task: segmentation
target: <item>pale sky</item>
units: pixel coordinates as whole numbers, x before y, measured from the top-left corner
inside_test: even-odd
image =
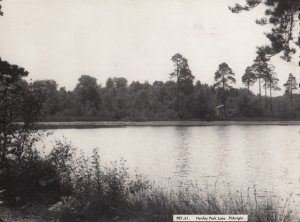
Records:
[[[74,88],[80,75],[85,74],[95,76],[103,86],[107,77],[122,76],[131,81],[137,80],[141,82],[159,80],[164,81],[168,80],[173,67],[170,59],[176,53],[180,53],[187,58],[192,72],[198,80],[204,83],[213,84],[214,74],[220,63],[227,62],[236,74],[237,87],[241,87],[241,78],[247,66],[251,65],[255,55],[256,47],[268,43],[264,33],[269,27],[262,27],[255,24],[255,19],[263,16],[264,8],[260,7],[252,11],[239,14],[232,14],[227,7],[236,2],[243,2],[243,0],[110,0],[3,0],[1,5],[5,15],[0,18],[0,55],[2,59],[23,67],[29,71],[31,80],[44,79],[53,79],[70,90]],[[275,58],[271,61],[276,67],[281,86],[286,80],[290,72],[294,73],[299,82],[299,69],[297,60],[288,63]],[[257,86],[253,87],[256,92]]]

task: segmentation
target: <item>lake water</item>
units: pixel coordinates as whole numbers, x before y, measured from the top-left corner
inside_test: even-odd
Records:
[[[83,149],[87,155],[90,155],[93,148],[98,147],[103,161],[107,162],[123,159],[127,160],[127,165],[132,172],[136,170],[145,175],[159,185],[169,185],[179,189],[194,185],[201,187],[212,188],[219,193],[228,192],[228,189],[235,190],[245,190],[255,187],[259,195],[263,195],[266,191],[282,197],[288,197],[291,193],[294,200],[299,203],[300,195],[300,126],[225,126],[163,127],[131,127],[84,129],[63,129],[53,130],[53,135],[46,139],[45,143],[49,144],[55,139],[59,139],[63,136],[76,146]]]

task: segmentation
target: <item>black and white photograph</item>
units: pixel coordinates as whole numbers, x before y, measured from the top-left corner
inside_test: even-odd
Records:
[[[193,222],[206,221],[241,222],[300,222],[300,0],[0,0],[0,222]]]

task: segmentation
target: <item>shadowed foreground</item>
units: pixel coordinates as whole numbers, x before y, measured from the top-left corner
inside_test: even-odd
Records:
[[[124,161],[116,162],[106,165],[101,164],[100,157],[96,149],[91,157],[87,158],[84,154],[69,144],[58,141],[48,156],[38,156],[31,160],[30,173],[23,169],[10,169],[18,171],[7,177],[5,190],[1,198],[4,202],[0,212],[0,218],[4,221],[19,221],[23,222],[36,221],[53,221],[57,220],[65,222],[82,221],[98,222],[112,221],[127,222],[131,221],[154,222],[161,222],[172,221],[172,214],[249,214],[249,221],[280,222],[289,222],[300,221],[290,205],[292,198],[284,199],[274,198],[270,195],[266,197],[258,197],[255,189],[248,189],[247,193],[229,191],[227,195],[221,195],[217,193],[206,191],[198,187],[194,187],[181,191],[172,190],[165,187],[161,188],[150,182],[140,174],[130,175]],[[25,176],[29,180],[24,180]]]

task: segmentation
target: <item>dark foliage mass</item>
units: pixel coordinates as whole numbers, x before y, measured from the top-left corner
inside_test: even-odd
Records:
[[[266,33],[267,38],[271,41],[270,45],[258,47],[258,54],[263,55],[268,58],[272,56],[282,52],[281,56],[284,60],[289,61],[291,60],[293,54],[295,54],[297,47],[299,50],[300,40],[299,26],[300,24],[300,16],[299,11],[300,5],[300,1],[296,0],[245,0],[245,5],[237,4],[236,3],[234,7],[230,7],[230,10],[235,13],[238,13],[242,11],[247,11],[260,5],[265,5],[266,8],[265,13],[265,17],[256,20],[257,24],[262,25],[266,25],[268,24],[272,26],[271,32]]]
[[[107,79],[105,86],[98,85],[96,78],[86,75],[80,77],[77,85],[73,91],[68,91],[64,88],[58,88],[57,83],[53,80],[42,80],[34,82],[33,85],[42,89],[42,97],[46,99],[42,109],[43,113],[43,121],[139,121],[162,120],[211,120],[232,119],[241,120],[251,118],[291,118],[296,118],[300,111],[300,99],[299,95],[295,93],[297,87],[294,83],[295,80],[290,80],[284,85],[287,89],[283,96],[272,97],[273,92],[279,90],[278,81],[274,72],[270,68],[265,72],[261,73],[253,67],[248,67],[242,80],[247,87],[238,89],[234,88],[235,79],[232,71],[228,66],[223,64],[215,74],[216,83],[213,87],[196,80],[195,84],[191,78],[185,84],[174,81],[156,81],[151,84],[147,82],[141,83],[138,81],[134,81],[129,84],[125,78],[117,77]],[[261,94],[255,95],[249,89],[255,81],[259,82]],[[217,114],[216,106],[224,105],[226,116],[221,113]],[[293,84],[292,88],[288,84]]]
[[[36,134],[36,129],[34,126],[34,122],[38,120],[39,115],[42,108],[44,99],[41,95],[42,90],[32,84],[27,83],[22,78],[28,75],[28,72],[22,68],[16,65],[12,65],[7,62],[0,59],[0,188],[7,190],[4,194],[8,199],[17,197],[17,194],[30,194],[35,188],[34,181],[32,177],[44,171],[40,166],[41,163],[36,152],[32,148],[32,144],[38,139],[39,135]],[[31,186],[26,186],[26,183],[31,184]],[[25,185],[25,189],[23,189],[21,185]],[[16,122],[22,122],[19,124]]]

